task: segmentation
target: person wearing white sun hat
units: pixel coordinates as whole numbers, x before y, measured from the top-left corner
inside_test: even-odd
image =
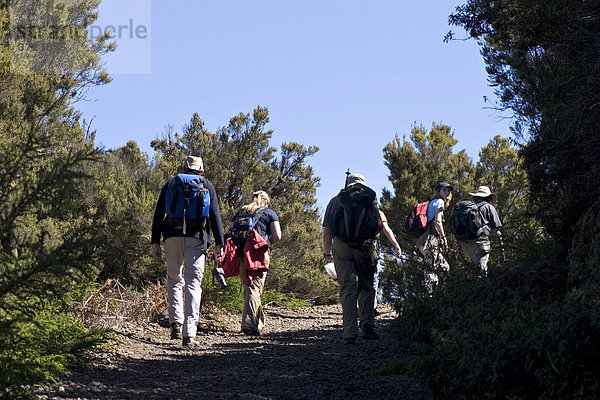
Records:
[[[492,234],[498,236],[502,253],[504,253],[500,229],[502,224],[497,211],[493,204],[497,201],[497,195],[490,190],[488,186],[479,186],[475,192],[471,193],[472,199],[477,205],[480,216],[483,224],[481,235],[475,240],[459,241],[460,254],[475,267],[477,273],[487,274],[487,265],[490,255],[491,243],[490,238]]]

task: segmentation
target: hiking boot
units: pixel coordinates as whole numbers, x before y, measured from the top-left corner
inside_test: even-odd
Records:
[[[362,335],[364,339],[369,340],[375,340],[379,339],[379,335],[375,332],[374,327],[371,325],[365,325],[362,329]]]
[[[258,331],[253,330],[245,328],[243,328],[242,331],[244,335],[251,336],[260,336],[261,333]]]
[[[343,340],[343,344],[346,345],[354,345],[355,343],[355,338],[351,337],[347,338],[344,338]]]
[[[182,345],[185,347],[191,348],[199,346],[199,342],[194,338],[187,337],[183,337],[182,341]]]
[[[170,336],[171,340],[180,339],[182,339],[181,328],[182,325],[176,322],[175,322],[170,325],[171,329],[171,331]]]

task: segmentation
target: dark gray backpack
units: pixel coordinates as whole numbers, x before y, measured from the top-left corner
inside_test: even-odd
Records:
[[[461,241],[472,240],[476,240],[484,234],[485,230],[485,222],[479,210],[486,203],[484,202],[476,203],[469,200],[458,202],[454,207],[452,216],[450,218],[450,225],[451,231],[457,240]]]

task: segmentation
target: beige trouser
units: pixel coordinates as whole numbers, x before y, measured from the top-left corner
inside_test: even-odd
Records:
[[[265,322],[265,314],[261,302],[261,297],[266,277],[267,272],[263,271],[252,277],[252,285],[250,286],[246,285],[245,276],[245,266],[243,257],[239,257],[240,265],[240,270],[239,277],[243,287],[244,293],[244,303],[242,317],[241,328],[260,333],[264,326]],[[269,253],[266,254],[267,262],[267,266],[269,263]]]
[[[458,243],[466,260],[472,263],[475,273],[485,275],[487,272],[487,265],[490,254],[490,242],[489,238],[483,238],[476,241],[463,241]]]
[[[365,325],[374,326],[374,305],[375,291],[373,286],[374,274],[376,270],[377,254],[374,244],[370,242],[357,249],[352,248],[335,236],[333,240],[332,251],[334,259],[334,264],[337,276],[337,280],[340,285],[340,300],[343,312],[343,338],[355,338],[358,334],[357,318],[362,329]]]
[[[176,322],[182,325],[182,337],[196,337],[202,291],[201,286],[205,267],[206,251],[203,247],[203,240],[191,237],[170,237],[164,243],[164,248],[166,261],[168,305],[169,319],[170,323]],[[182,296],[185,289],[185,304]]]

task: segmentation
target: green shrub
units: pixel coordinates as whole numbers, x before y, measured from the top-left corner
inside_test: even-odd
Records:
[[[550,263],[540,263],[532,268],[515,271],[500,271],[486,278],[476,279],[456,269],[451,275],[444,289],[434,292],[433,296],[410,296],[395,326],[395,333],[410,354],[406,363],[407,371],[427,383],[436,397],[458,399],[483,399],[596,398],[600,385],[600,300],[598,286],[586,291],[568,287],[568,270],[563,266]],[[596,269],[600,266],[587,265],[589,269]]]
[[[203,289],[202,302],[203,309],[209,309],[214,308],[224,310],[228,312],[241,313],[243,309],[244,302],[242,285],[238,277],[232,277],[227,279],[228,288],[222,289],[215,282],[213,285],[211,272],[212,266],[209,264],[206,268],[202,284]],[[282,293],[270,288],[265,288],[261,297],[261,302],[264,306],[273,305],[293,309],[307,306],[309,301],[297,297],[292,293]],[[267,273],[267,282],[270,277]]]
[[[14,311],[9,315],[0,315],[0,364],[4,367],[0,368],[0,392],[9,397],[27,394],[27,385],[38,383],[53,379],[60,375],[68,373],[67,368],[83,361],[91,351],[108,342],[113,336],[107,331],[93,328],[87,329],[82,322],[78,321],[75,315],[66,312],[62,303],[57,302],[51,303],[39,300],[30,300],[27,305],[23,304],[16,310],[28,309],[28,312]]]

